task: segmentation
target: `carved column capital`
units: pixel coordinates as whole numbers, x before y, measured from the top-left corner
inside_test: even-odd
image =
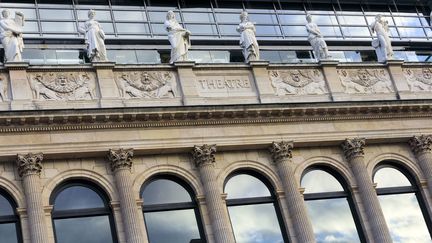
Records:
[[[34,153],[30,153],[28,154],[22,155],[18,154],[16,162],[17,164],[19,176],[22,177],[28,175],[35,174],[40,175],[40,174],[42,170],[42,165],[43,155],[42,153],[32,154]]]
[[[416,155],[421,153],[428,152],[432,152],[432,135],[422,135],[420,136],[416,136],[412,137],[409,141],[409,144],[412,150]]]
[[[216,145],[212,145],[204,144],[205,145],[199,146],[195,145],[191,153],[196,166],[199,167],[204,166],[202,165],[214,164],[215,162]]]
[[[132,166],[133,149],[120,149],[116,150],[110,149],[108,153],[108,158],[110,162],[111,169],[113,172],[119,169],[130,169]]]
[[[292,157],[293,142],[282,141],[280,142],[273,142],[269,149],[270,152],[274,163],[277,163],[291,159]]]
[[[364,155],[364,147],[366,143],[366,140],[363,138],[354,138],[352,139],[346,139],[341,145],[342,149],[347,160],[349,161],[356,157],[363,157]]]

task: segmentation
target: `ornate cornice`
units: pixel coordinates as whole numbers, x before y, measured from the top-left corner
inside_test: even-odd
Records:
[[[346,139],[341,145],[342,149],[347,160],[350,161],[356,157],[363,157],[364,155],[364,147],[366,143],[366,140],[363,138],[354,138],[352,139]]]
[[[205,144],[201,146],[194,146],[194,147],[191,153],[196,166],[199,167],[206,165],[211,165],[215,163],[215,161],[216,145],[211,145]]]
[[[412,150],[416,155],[422,153],[428,152],[432,152],[432,135],[422,135],[420,136],[415,136],[410,139],[409,142],[408,142]]]
[[[269,149],[270,152],[274,163],[277,163],[289,160],[293,157],[292,156],[293,142],[290,142],[282,141],[280,142],[273,142]]]
[[[111,169],[113,172],[119,169],[131,169],[132,165],[133,149],[120,149],[116,150],[110,149],[108,153],[108,159],[110,162]]]
[[[40,175],[41,172],[43,167],[42,166],[43,155],[42,153],[32,154],[34,153],[31,153],[23,155],[18,154],[17,156],[17,160],[16,160],[19,176],[22,177],[29,175],[34,174]]]

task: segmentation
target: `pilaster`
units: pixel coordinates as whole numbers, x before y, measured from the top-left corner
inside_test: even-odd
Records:
[[[183,94],[183,105],[189,105],[194,102],[188,100],[188,98],[192,99],[200,97],[195,86],[195,81],[196,77],[193,71],[193,67],[195,66],[195,62],[191,61],[183,61],[181,62],[175,62],[174,65],[177,69],[181,91]]]
[[[427,185],[431,196],[432,194],[432,135],[419,135],[421,136],[416,136],[412,137],[409,141],[409,144],[412,150],[415,155],[424,175],[427,181]]]
[[[346,95],[344,91],[344,89],[340,81],[339,76],[337,71],[337,67],[339,63],[339,61],[335,60],[321,60],[319,63],[322,69],[324,76],[325,80],[326,80],[331,97],[333,101],[340,101],[345,99]]]
[[[410,99],[415,98],[415,94],[411,92],[408,86],[408,83],[403,72],[402,66],[404,62],[403,60],[387,60],[386,65],[393,83],[399,99]]]
[[[28,79],[27,74],[27,70],[30,64],[26,62],[8,62],[4,65],[9,72],[9,76],[11,93],[11,97],[8,98],[11,100],[11,110],[19,110],[28,109],[28,105],[32,100],[32,93]]]
[[[119,107],[124,106],[122,102],[119,98],[120,96],[118,87],[116,83],[114,74],[113,70],[115,66],[115,62],[93,62],[92,65],[95,70],[96,71],[100,94],[100,105],[103,109],[103,107]]]
[[[274,92],[273,88],[269,79],[268,69],[269,63],[268,61],[250,61],[249,64],[252,70],[253,75],[257,89],[260,103],[264,103],[273,102],[274,100]]]

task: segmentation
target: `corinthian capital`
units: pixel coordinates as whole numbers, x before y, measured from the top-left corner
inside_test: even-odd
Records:
[[[279,142],[273,142],[269,149],[270,152],[274,163],[277,163],[291,159],[292,157],[293,142],[290,142],[283,141]]]
[[[355,138],[351,139],[346,139],[341,145],[342,149],[347,160],[349,161],[356,157],[364,156],[364,147],[366,143],[366,140],[363,138]]]
[[[42,170],[42,166],[43,154],[41,153],[36,154],[30,153],[28,154],[22,155],[18,154],[16,162],[17,164],[19,176],[22,177],[28,175],[35,174],[40,175],[40,174]]]
[[[416,136],[412,137],[409,141],[409,144],[412,150],[415,154],[419,154],[425,152],[432,152],[432,135],[422,135],[420,136]]]
[[[216,145],[209,145],[205,144],[201,146],[194,146],[194,147],[191,153],[196,166],[198,167],[215,163],[215,161]]]
[[[111,168],[113,172],[119,169],[130,169],[132,166],[133,149],[124,149],[114,150],[110,149],[108,154],[108,158],[110,162]]]

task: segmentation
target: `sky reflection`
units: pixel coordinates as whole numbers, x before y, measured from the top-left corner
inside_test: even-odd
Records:
[[[301,182],[301,186],[305,189],[305,193],[330,192],[339,191],[344,191],[344,190],[340,183],[336,179],[335,177],[328,173],[322,170],[312,170],[303,176]]]
[[[247,198],[256,197],[262,197],[271,196],[270,192],[264,183],[255,177],[247,174],[240,174],[236,175],[229,179],[225,186],[225,193],[227,193],[227,199]]]
[[[191,202],[192,200],[188,192],[182,186],[175,182],[171,180],[165,179],[158,179],[148,184],[143,191],[142,196],[145,205],[168,203]]]
[[[3,216],[14,215],[14,211],[8,200],[0,194],[0,216]]]
[[[113,241],[111,234],[111,229],[109,220],[109,216],[96,216],[94,217],[73,218],[63,219],[55,219],[54,223],[56,235],[56,243],[112,243]]]
[[[63,210],[78,209],[97,208],[101,208],[105,207],[104,203],[102,199],[96,192],[89,188],[82,186],[72,186],[65,189],[58,194],[55,200],[54,205],[54,210]]]
[[[6,224],[0,224],[0,242],[9,243],[16,243],[19,241],[17,240],[16,225],[13,223],[8,223]]]

